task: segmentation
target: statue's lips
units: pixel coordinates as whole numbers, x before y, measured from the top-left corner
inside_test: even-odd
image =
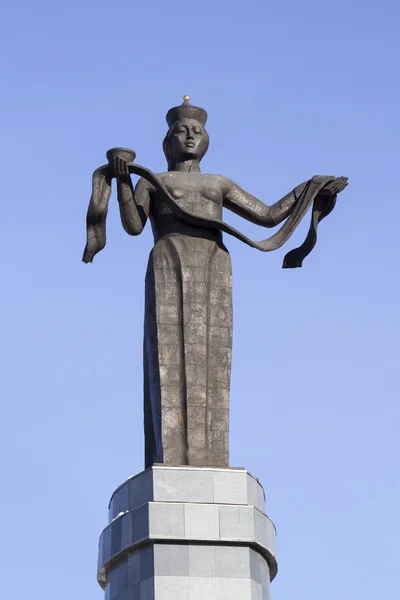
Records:
[[[187,142],[189,143],[185,143],[185,147],[190,148],[194,148],[195,146],[195,144],[191,142]]]

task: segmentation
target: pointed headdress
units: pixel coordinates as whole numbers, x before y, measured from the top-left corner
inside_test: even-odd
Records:
[[[202,108],[191,105],[189,101],[190,100],[189,96],[184,96],[183,100],[184,100],[183,104],[179,106],[171,108],[168,112],[166,116],[166,120],[169,127],[174,123],[183,119],[192,119],[196,120],[205,126],[207,119],[207,112]]]

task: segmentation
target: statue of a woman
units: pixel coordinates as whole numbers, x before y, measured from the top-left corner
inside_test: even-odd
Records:
[[[261,250],[268,251],[281,246],[290,236],[310,204],[314,202],[311,228],[305,244],[286,256],[286,266],[298,266],[315,244],[317,223],[333,208],[337,194],[347,186],[347,178],[315,177],[269,207],[222,175],[201,174],[199,165],[208,148],[209,138],[205,128],[207,114],[203,109],[190,105],[186,96],[183,105],[170,110],[167,115],[168,131],[163,144],[169,170],[157,176],[142,167],[129,164],[135,153],[118,149],[109,152],[110,164],[96,171],[93,180],[93,192],[87,218],[88,240],[83,260],[88,263],[105,244],[105,221],[112,177],[116,178],[122,225],[129,235],[139,235],[150,217],[155,244],[149,258],[145,285],[144,388],[145,468],[155,463],[228,467],[229,400],[232,338],[232,292],[230,256],[223,242],[222,230]],[[262,242],[252,242],[221,220],[224,206],[249,221],[265,227],[273,227],[287,220],[274,236]],[[132,172],[143,175],[134,190],[130,176]]]

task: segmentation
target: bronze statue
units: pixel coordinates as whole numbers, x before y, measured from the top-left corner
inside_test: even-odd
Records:
[[[116,178],[121,220],[125,231],[131,235],[139,235],[150,217],[155,243],[149,257],[145,288],[144,381],[145,467],[159,462],[168,465],[228,466],[229,399],[232,339],[232,293],[230,256],[223,242],[222,233],[229,233],[249,245],[263,251],[276,250],[287,241],[309,208],[313,204],[310,230],[304,243],[285,257],[283,268],[299,267],[316,242],[318,222],[334,208],[337,194],[347,186],[347,177],[317,176],[300,185],[272,206],[268,206],[222,175],[201,174],[199,165],[208,148],[209,138],[205,128],[207,115],[203,109],[191,105],[185,96],[183,105],[171,109],[167,114],[168,131],[163,143],[169,171],[157,175],[133,162],[135,155],[134,151],[118,148],[110,150],[107,154],[109,164],[97,169],[93,176],[93,190],[87,216],[87,243],[82,261],[91,262],[95,254],[106,245],[105,225],[112,178]],[[253,223],[269,228],[284,223],[277,233],[264,241],[254,242],[221,220],[224,206]],[[134,190],[130,174],[141,176]]]

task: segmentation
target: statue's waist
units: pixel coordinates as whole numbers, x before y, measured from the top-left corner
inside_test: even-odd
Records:
[[[220,245],[222,242],[222,233],[218,229],[195,226],[178,220],[172,215],[163,215],[162,218],[155,220],[151,220],[154,238],[155,243],[163,236],[173,234],[178,234],[185,235],[207,239],[214,241]]]

